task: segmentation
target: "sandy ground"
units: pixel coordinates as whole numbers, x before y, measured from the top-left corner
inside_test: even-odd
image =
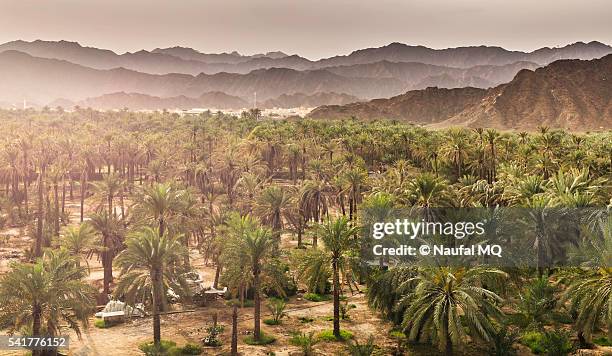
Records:
[[[282,325],[269,326],[262,323],[262,329],[265,333],[276,337],[278,341],[268,346],[248,346],[242,340],[253,331],[253,308],[239,308],[239,351],[244,355],[269,355],[272,351],[276,355],[300,355],[298,348],[289,344],[289,340],[294,332],[306,333],[332,328],[332,322],[327,320],[333,313],[332,302],[310,302],[295,296],[287,304],[287,317],[283,319]],[[92,316],[88,327],[84,328],[80,340],[73,331],[66,329],[66,333],[71,337],[69,354],[85,356],[122,355],[143,355],[138,349],[139,344],[152,339],[152,318],[135,318],[125,323],[105,329],[100,329],[93,326],[95,318]],[[218,316],[218,324],[224,326],[226,330],[219,336],[223,346],[216,348],[205,348],[204,355],[214,355],[229,352],[231,337],[231,308],[222,300],[218,300],[205,307],[199,307],[174,305],[172,310],[177,311],[184,309],[194,311],[163,315],[162,320],[162,338],[175,341],[180,346],[188,342],[199,344],[206,335],[205,329],[212,324],[212,317],[215,312]],[[387,336],[391,325],[377,318],[367,307],[364,294],[348,295],[349,302],[357,307],[349,312],[350,320],[342,321],[342,328],[352,331],[359,340],[365,341],[370,335],[374,336],[378,345],[391,347],[395,344]],[[0,255],[0,274],[6,272],[11,261],[24,260],[24,251],[32,245],[32,239],[28,236],[25,228],[6,228],[0,234]],[[204,263],[204,259],[196,249],[190,252],[193,268],[199,272],[205,282],[213,283],[215,268]],[[94,285],[101,286],[103,276],[102,265],[96,257],[86,260],[90,270],[87,280]],[[323,355],[332,355],[345,349],[343,343],[319,343],[315,348]],[[67,201],[66,208],[70,212],[71,224],[77,224],[79,220],[79,201]],[[296,241],[284,236],[283,247],[290,248],[296,246]],[[21,351],[0,351],[0,355],[24,355]],[[266,301],[262,301],[262,320],[267,317]],[[311,322],[303,324],[299,318],[306,316],[315,320]],[[114,270],[114,276],[118,278],[118,272]],[[91,209],[86,207],[86,216]]]

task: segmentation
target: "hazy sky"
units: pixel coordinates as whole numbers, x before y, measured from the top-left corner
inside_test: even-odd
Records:
[[[509,49],[530,50],[544,46],[564,45],[572,42],[597,40],[612,45],[612,1],[608,0],[309,0],[63,0],[0,0],[0,43],[18,39],[31,40],[36,39],[77,41],[84,45],[106,48],[121,52],[179,45],[192,47],[204,52],[238,51],[247,54],[276,50],[300,54],[313,59],[347,53],[355,49],[378,46],[394,42],[441,48],[469,45],[498,45]]]

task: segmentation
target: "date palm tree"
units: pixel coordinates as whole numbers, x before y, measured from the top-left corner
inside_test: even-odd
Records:
[[[160,235],[159,230],[144,226],[142,229],[131,234],[126,241],[127,247],[115,258],[115,263],[121,270],[120,280],[115,291],[115,295],[124,297],[128,303],[133,304],[138,301],[143,301],[151,304],[153,317],[153,336],[154,344],[159,348],[161,337],[161,330],[160,313],[164,300],[166,291],[170,288],[179,296],[185,296],[189,294],[187,284],[184,278],[184,259],[187,252],[181,243],[181,236]]]
[[[470,336],[489,342],[496,331],[491,318],[500,318],[502,314],[497,304],[503,300],[495,293],[483,287],[483,281],[503,278],[507,275],[500,270],[480,268],[465,268],[436,267],[421,269],[416,277],[406,280],[400,288],[408,291],[397,304],[406,307],[402,324],[404,332],[411,341],[430,340],[435,340],[440,350],[450,356],[453,352],[453,346],[463,344],[466,340],[465,326],[470,330]]]
[[[264,228],[258,227],[255,221],[248,216],[240,218],[236,217],[230,219],[229,225],[230,237],[226,244],[223,253],[224,259],[232,261],[243,266],[239,269],[249,269],[252,275],[252,283],[254,295],[254,337],[257,341],[261,340],[261,329],[260,325],[261,311],[261,282],[262,274],[265,272],[263,266],[273,257],[274,243],[270,230]]]
[[[101,250],[99,238],[96,236],[96,232],[89,223],[82,223],[77,226],[72,226],[65,228],[63,236],[59,238],[59,245],[67,250],[75,259],[77,266],[80,266],[80,261],[83,254],[98,250]],[[89,269],[87,258],[84,258],[88,268]]]
[[[349,253],[354,247],[355,241],[353,237],[358,233],[359,228],[355,226],[345,217],[340,217],[334,220],[329,218],[321,224],[317,226],[315,232],[323,242],[325,254],[324,255],[326,259],[331,266],[332,272],[333,300],[333,334],[337,339],[341,339],[340,328],[340,274],[347,266],[347,258]]]
[[[81,333],[80,325],[87,325],[88,316],[95,310],[94,289],[83,280],[86,274],[84,269],[77,266],[76,259],[65,250],[59,250],[55,251],[47,250],[42,257],[38,258],[35,263],[13,263],[9,272],[0,279],[0,325],[9,326],[11,330],[18,331],[22,328],[32,329],[32,336],[58,336],[60,329],[60,322],[65,323],[74,330],[80,339]],[[45,354],[41,350],[33,350],[32,354],[38,356]]]

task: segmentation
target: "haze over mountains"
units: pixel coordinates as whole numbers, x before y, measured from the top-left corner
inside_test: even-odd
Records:
[[[314,107],[324,105],[342,105],[379,98],[395,98],[339,107],[325,107],[313,112],[313,118],[324,113],[340,116],[387,117],[434,125],[453,118],[449,123],[477,125],[489,121],[500,127],[519,125],[515,117],[519,114],[560,125],[569,119],[573,125],[581,122],[582,115],[589,115],[587,121],[594,120],[600,111],[588,109],[590,95],[599,95],[597,102],[610,98],[609,92],[584,93],[571,82],[560,80],[566,76],[559,73],[553,82],[550,76],[535,75],[531,80],[524,80],[532,71],[561,59],[596,59],[612,53],[612,47],[598,42],[580,42],[557,48],[543,48],[530,52],[511,51],[498,47],[459,47],[439,50],[396,43],[377,48],[369,48],[315,61],[279,52],[251,55],[232,53],[210,54],[184,47],[161,48],[121,54],[108,50],[82,46],[74,41],[14,41],[0,45],[0,107],[21,106],[24,99],[33,106],[77,105],[102,109],[187,109],[197,107],[224,109],[252,108],[254,93],[257,93],[257,105],[262,108]],[[505,106],[512,107],[525,102],[523,96],[540,99],[540,106],[557,105],[540,110],[546,117],[535,118],[524,109],[501,109],[493,93],[509,98],[511,89],[499,90],[500,86],[506,88],[516,87],[517,94]],[[569,98],[561,104],[575,101],[570,112],[559,114],[557,100],[544,100],[551,88],[555,90],[554,98],[564,92]],[[468,116],[467,110],[487,102],[485,115],[474,109]],[[607,80],[598,90],[607,90]],[[594,75],[585,70],[582,75]],[[575,96],[585,96],[578,102]],[[534,73],[543,73],[541,68]]]

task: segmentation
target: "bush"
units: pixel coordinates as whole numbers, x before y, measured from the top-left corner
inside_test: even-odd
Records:
[[[304,356],[311,356],[315,355],[314,346],[320,341],[314,337],[314,332],[310,332],[308,335],[303,333],[299,334],[297,333],[293,334],[289,342],[291,344],[295,346],[299,346]]]
[[[103,319],[97,319],[94,321],[94,325],[95,327],[103,329],[108,327]]]
[[[569,334],[567,331],[557,330],[552,330],[545,333],[542,345],[545,350],[547,355],[554,356],[562,356],[570,354],[573,350],[573,346],[570,340]]]
[[[516,351],[513,345],[518,340],[518,335],[514,332],[510,331],[507,326],[503,326],[493,335],[491,348],[489,351],[489,355],[500,356],[511,356],[516,355]]]
[[[594,339],[593,342],[595,344],[601,346],[612,346],[612,341],[610,341],[607,337],[603,336],[601,336],[599,337]]]
[[[259,341],[255,340],[254,335],[250,335],[244,338],[244,342],[249,345],[256,345],[254,346],[261,345],[267,345],[272,343],[276,341],[276,338],[272,336],[267,335],[263,333],[260,334],[260,339]]]
[[[282,324],[280,320],[270,319],[264,319],[263,322],[267,325],[273,326]]]
[[[370,356],[374,353],[375,347],[374,340],[373,336],[370,336],[366,344],[361,344],[355,339],[348,347],[349,354],[352,356]]]
[[[329,295],[322,295],[314,293],[307,293],[303,295],[304,299],[314,302],[316,302],[327,301],[331,299],[331,296]]]
[[[525,317],[529,323],[529,326],[540,330],[547,321],[555,307],[557,301],[554,294],[555,292],[555,287],[550,284],[546,277],[541,277],[528,284],[524,292],[519,295],[520,299],[518,307],[520,311]]]
[[[219,325],[215,326],[211,326],[206,329],[207,333],[207,335],[202,341],[202,343],[206,346],[216,347],[221,346],[221,343],[219,339],[218,340],[218,335],[222,333],[224,331],[224,327]]]
[[[166,340],[161,340],[158,348],[156,348],[153,342],[146,342],[139,345],[139,349],[147,356],[156,356],[167,355],[171,349],[176,347],[176,343],[172,341]]]
[[[272,324],[268,323],[265,324],[272,325],[277,325],[281,324],[281,319],[287,315],[285,312],[286,304],[285,300],[273,298],[268,301],[267,307],[272,315]]]
[[[190,343],[189,343],[184,346],[181,349],[183,355],[200,355],[202,352],[202,347],[198,345]]]
[[[317,338],[321,341],[331,342],[340,341],[345,341],[349,340],[353,338],[353,334],[349,331],[345,330],[341,330],[340,333],[340,339],[338,339],[334,336],[333,331],[334,330],[324,330],[317,335]]]
[[[545,349],[543,345],[544,335],[543,333],[535,331],[525,332],[521,337],[521,343],[526,346],[535,354],[541,354],[545,352]]]
[[[573,348],[568,331],[557,330],[553,330],[543,333],[535,331],[525,333],[521,338],[521,343],[529,347],[534,354],[544,354],[552,356],[559,356],[568,355],[573,349]]]

